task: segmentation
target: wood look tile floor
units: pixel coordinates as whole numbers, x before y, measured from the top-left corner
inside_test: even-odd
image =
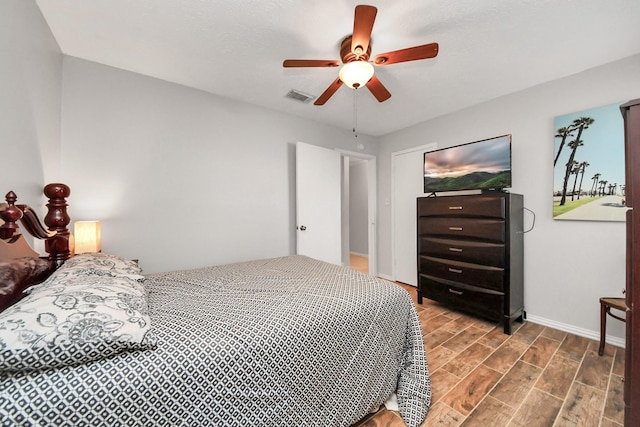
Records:
[[[422,327],[432,383],[432,405],[423,426],[497,426],[584,426],[605,427],[622,426],[624,419],[623,384],[624,366],[624,349],[606,345],[604,356],[597,356],[599,342],[529,322],[514,324],[514,334],[505,335],[501,326],[478,318],[451,310],[435,302],[425,299],[421,305],[416,304],[416,291],[414,287],[398,284],[406,288],[414,299]],[[398,413],[383,409],[357,423],[357,427],[400,427],[405,425]]]
[[[350,253],[350,267],[355,270],[359,271],[365,274],[368,274],[368,258],[365,256],[357,255],[352,253],[351,255]]]

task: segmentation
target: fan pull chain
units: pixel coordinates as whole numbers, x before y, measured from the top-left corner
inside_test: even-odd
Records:
[[[354,91],[354,99],[353,118],[353,129],[354,137],[356,138],[358,137],[357,130],[357,88],[355,88]]]

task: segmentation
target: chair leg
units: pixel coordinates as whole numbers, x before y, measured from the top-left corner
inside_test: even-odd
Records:
[[[607,309],[603,303],[601,302],[601,310],[600,316],[601,314],[600,325],[600,341],[599,348],[598,352],[599,356],[602,356],[604,352],[605,341],[606,331],[606,315]]]

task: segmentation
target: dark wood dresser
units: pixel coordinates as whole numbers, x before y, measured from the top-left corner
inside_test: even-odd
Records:
[[[423,197],[417,199],[418,303],[422,303],[422,297],[438,301],[453,308],[503,323],[505,333],[511,334],[513,320],[523,321],[524,312],[523,275],[523,196],[518,194],[496,192],[461,196]]]
[[[640,212],[635,211],[640,205],[640,99],[636,99],[621,106],[625,129],[625,198],[628,209],[626,216],[626,302],[627,307],[626,320],[625,365],[624,393],[625,407],[625,426],[638,426],[640,421],[640,313],[636,312],[637,306],[640,310]]]

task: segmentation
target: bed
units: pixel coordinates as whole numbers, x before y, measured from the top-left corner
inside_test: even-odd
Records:
[[[7,306],[0,314],[0,410],[2,425],[251,426],[350,426],[378,408],[395,395],[399,411],[407,426],[418,426],[427,414],[432,396],[420,324],[409,293],[394,284],[342,267],[302,256],[289,256],[189,270],[143,275],[136,261],[105,253],[73,255],[65,203],[70,191],[62,184],[50,184],[44,189],[49,201],[44,228],[32,231],[44,239],[49,257],[10,256],[0,262],[0,273],[15,283],[11,292],[0,293],[0,301]],[[27,205],[16,205],[15,194],[9,193],[4,207],[0,207],[0,242],[7,247],[21,244],[16,223],[21,222],[30,233],[37,218]],[[30,219],[19,218],[15,206],[23,213],[31,211]]]

